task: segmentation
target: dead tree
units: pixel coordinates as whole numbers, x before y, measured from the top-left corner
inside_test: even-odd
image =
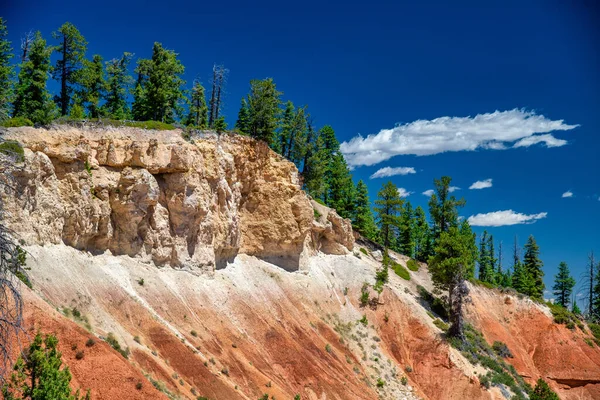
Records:
[[[224,96],[224,86],[226,81],[226,77],[229,71],[225,69],[223,65],[216,65],[216,63],[213,67],[213,77],[211,94],[209,115],[209,127],[213,128],[215,123],[219,118],[222,107],[222,100]]]
[[[21,39],[21,63],[24,63],[27,59],[29,48],[34,39],[34,35],[32,31],[28,31]]]

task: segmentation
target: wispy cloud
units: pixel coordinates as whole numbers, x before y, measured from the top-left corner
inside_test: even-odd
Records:
[[[459,190],[462,188],[455,186],[450,186],[448,189],[449,192],[451,193],[455,191]]]
[[[469,188],[470,189],[483,189],[492,187],[492,180],[491,178],[480,181],[477,181],[472,184]]]
[[[569,191],[564,192],[561,197],[564,198],[570,198],[574,196],[573,191],[572,193],[569,189]]]
[[[474,117],[442,117],[431,120],[420,120],[398,125],[391,129],[383,129],[378,133],[364,137],[359,135],[341,144],[341,150],[350,166],[374,165],[398,155],[431,155],[445,152],[472,151],[480,148],[485,149],[501,150],[513,147],[526,147],[543,142],[548,148],[566,145],[565,140],[555,138],[548,132],[572,130],[578,126],[565,124],[563,120],[551,120],[532,111],[515,109],[507,111],[496,111],[492,113],[479,114]]]
[[[370,179],[389,177],[397,175],[402,175],[415,174],[416,172],[413,167],[385,167],[378,170],[370,176]]]
[[[430,190],[427,190],[421,193],[424,195],[428,197],[430,197],[435,193],[433,189],[428,189]]]
[[[545,218],[548,212],[544,212],[536,214],[526,214],[518,213],[512,210],[505,210],[503,211],[497,211],[483,214],[481,213],[469,217],[468,221],[471,226],[478,226],[495,227],[512,225],[523,224],[530,224],[536,222],[537,220]]]
[[[398,193],[401,198],[404,198],[410,196],[413,192],[408,191],[404,188],[398,188]]]

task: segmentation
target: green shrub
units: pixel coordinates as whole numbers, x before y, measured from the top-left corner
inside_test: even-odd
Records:
[[[26,118],[22,117],[13,117],[15,118],[10,118],[5,120],[0,123],[0,126],[5,127],[15,127],[28,126],[32,126],[34,125],[32,121]]]
[[[402,376],[401,380],[401,384],[405,386],[408,384],[408,380],[406,376]]]
[[[193,337],[197,337],[198,335],[196,331],[194,330],[193,329],[190,333]]]
[[[331,353],[332,352],[332,348],[331,348],[330,344],[326,344],[325,349],[327,353]]]
[[[318,220],[319,218],[320,220],[321,214],[317,209],[313,209],[314,215],[314,219]]]
[[[361,247],[360,250],[364,255],[368,255],[368,251],[364,248]]]
[[[513,356],[506,344],[498,341],[495,341],[492,346],[493,350],[495,351],[497,355],[503,358],[513,358]]]
[[[596,339],[600,340],[600,324],[592,323],[588,323],[588,326],[592,334]]]
[[[575,329],[575,324],[580,322],[575,314],[570,311],[566,308],[558,304],[550,303],[552,302],[548,302],[544,304],[546,304],[549,308],[554,318],[554,322],[559,324],[563,324],[567,325],[567,328],[572,330]]]
[[[435,326],[445,332],[449,329],[449,327],[446,323],[439,319],[435,319],[433,322]]]
[[[19,142],[12,140],[8,140],[0,143],[0,152],[9,156],[14,157],[17,162],[23,162],[25,158],[24,157],[24,151],[22,146]]]
[[[445,306],[444,302],[440,299],[434,296],[430,293],[422,286],[418,284],[417,289],[419,294],[421,298],[429,304],[432,311],[438,315],[443,319],[448,320],[448,313]]]
[[[94,339],[93,338],[89,338],[86,342],[86,347],[93,347],[95,344],[96,343]]]
[[[133,340],[139,344],[141,344],[141,340],[139,336],[134,336]]]
[[[409,259],[406,264],[408,269],[414,272],[415,272],[419,270],[419,266],[418,262],[413,259]]]
[[[377,381],[376,386],[379,388],[383,388],[385,385],[385,381],[380,378],[378,378]]]
[[[120,353],[123,357],[127,359],[129,356],[129,352],[130,354],[129,348],[123,349],[122,348],[120,344],[112,332],[110,333],[109,333],[105,340],[113,349]]]
[[[138,285],[143,286],[144,286],[145,281],[143,280],[145,279],[141,278],[137,280]]]
[[[359,321],[363,326],[367,326],[368,324],[368,320],[366,316],[367,315],[363,315],[363,316]]]
[[[141,390],[143,386],[142,382],[137,382],[136,384],[136,388],[137,390]]]
[[[32,289],[32,284],[29,278],[25,272],[21,270],[17,270],[15,273],[15,276],[23,283],[29,288]]]
[[[539,378],[536,384],[536,386],[531,395],[529,400],[560,400],[559,396],[553,391],[551,389],[545,381],[541,378]]]
[[[594,342],[589,338],[584,338],[584,342],[589,346],[593,348],[594,346]]]
[[[407,269],[400,264],[394,261],[391,261],[391,266],[395,273],[402,278],[406,280],[410,280],[410,275]]]
[[[369,285],[366,283],[364,283],[361,289],[360,303],[361,307],[365,307],[368,305],[369,301]]]
[[[84,352],[82,351],[78,351],[75,356],[76,359],[79,360],[83,359],[84,357]]]

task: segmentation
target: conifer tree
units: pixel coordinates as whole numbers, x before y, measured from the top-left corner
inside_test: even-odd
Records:
[[[462,239],[470,254],[470,259],[473,260],[464,270],[465,275],[465,279],[471,279],[475,277],[475,261],[478,257],[478,251],[476,243],[476,234],[472,230],[470,225],[465,218],[460,225],[459,232],[463,238]]]
[[[205,97],[205,89],[197,78],[193,84],[191,91],[189,111],[186,121],[186,125],[192,125],[201,129],[206,129],[208,126],[208,109]]]
[[[399,231],[399,249],[401,253],[412,258],[416,257],[415,256],[414,251],[415,246],[414,233],[414,216],[412,206],[409,201],[406,201],[403,208],[401,212],[401,221]]]
[[[14,104],[13,117],[21,116],[30,119],[33,123],[48,124],[56,117],[56,109],[46,86],[51,68],[50,57],[53,48],[48,46],[39,31],[36,32],[28,50],[26,59],[20,66],[19,76]]]
[[[464,341],[463,305],[468,295],[468,287],[464,281],[473,273],[475,260],[473,256],[474,244],[473,236],[459,230],[456,226],[451,225],[448,229],[442,232],[438,240],[434,251],[435,255],[429,258],[429,269],[433,282],[438,289],[447,291],[448,295],[449,317],[451,325],[448,334]]]
[[[327,177],[328,163],[328,154],[323,142],[323,137],[319,134],[318,134],[312,148],[311,154],[306,161],[303,168],[304,188],[314,199],[324,203],[328,190],[328,181]]]
[[[355,194],[354,192],[355,188],[349,169],[342,153],[338,152],[332,156],[327,172],[328,184],[329,192],[327,198],[328,199],[327,206],[334,208],[342,218],[352,218],[354,212]]]
[[[303,162],[307,149],[307,124],[306,113],[307,115],[306,107],[301,107],[296,109],[292,121],[289,140],[288,142],[286,158],[291,161],[300,169],[302,168],[301,162]]]
[[[553,391],[551,389],[547,383],[541,378],[539,378],[534,389],[529,398],[531,400],[560,400],[559,396]]]
[[[264,141],[270,146],[274,146],[274,137],[277,124],[277,118],[279,110],[281,92],[278,91],[272,78],[268,78],[263,80],[252,80],[250,83],[251,87],[248,96],[249,126],[248,132],[253,138]]]
[[[494,279],[493,278],[494,272],[492,268],[491,261],[490,251],[489,246],[489,237],[487,231],[484,230],[481,236],[479,246],[479,275],[478,279],[483,282],[493,283]]]
[[[9,117],[10,107],[13,97],[13,84],[12,82],[14,74],[13,66],[10,63],[11,58],[13,57],[12,53],[11,42],[7,40],[8,32],[5,20],[0,16],[0,121],[7,119]]]
[[[398,191],[398,187],[389,181],[383,185],[381,190],[378,193],[378,198],[375,202],[375,210],[377,217],[377,221],[379,225],[381,234],[381,238],[383,242],[383,245],[387,250],[392,242],[394,229],[398,228],[401,222],[399,214],[401,212],[404,201],[400,198]]]
[[[450,194],[450,184],[452,179],[448,176],[444,176],[440,179],[434,179],[435,192],[431,197],[429,201],[429,207],[430,215],[433,221],[433,234],[435,241],[439,237],[441,233],[446,231],[453,226],[458,227],[458,208],[465,205],[465,200],[463,199],[457,200],[454,196]]]
[[[134,119],[140,121],[149,119],[149,113],[150,115],[149,107],[147,83],[151,68],[151,60],[147,59],[137,59],[137,65],[134,71],[137,75],[137,77],[133,94],[132,115]]]
[[[213,125],[213,129],[218,133],[221,133],[226,131],[227,129],[227,124],[225,120],[224,116],[219,116],[215,121]]]
[[[285,104],[285,106],[280,118],[278,132],[278,140],[274,141],[273,146],[274,150],[282,155],[287,158],[289,152],[288,148],[290,140],[292,136],[291,131],[295,112],[295,108],[294,103],[288,100]]]
[[[573,303],[572,310],[571,310],[574,314],[579,315],[583,314],[582,313],[580,309],[577,304],[576,300],[574,300]]]
[[[71,104],[72,96],[81,78],[80,72],[83,67],[84,58],[87,47],[87,42],[76,27],[69,22],[65,22],[57,31],[51,35],[60,42],[54,49],[62,56],[57,61],[53,71],[53,78],[59,81],[61,86],[60,95],[56,96],[55,100],[59,106],[61,114],[64,116],[68,114]]]
[[[371,240],[375,240],[376,238],[377,229],[375,225],[368,195],[368,189],[366,184],[360,179],[356,186],[356,196],[355,215],[353,221],[353,225],[362,235]]]
[[[570,274],[569,268],[565,262],[561,262],[559,265],[559,270],[555,278],[555,282],[553,288],[553,293],[556,297],[556,303],[568,309],[571,294],[576,282],[574,278]]]
[[[19,358],[14,367],[14,373],[1,388],[1,392],[5,400],[29,399],[34,400],[90,400],[90,392],[81,398],[78,391],[74,394],[70,388],[71,374],[68,367],[62,365],[61,354],[57,349],[58,340],[52,334],[43,338],[38,332],[28,349],[26,359]]]
[[[590,263],[594,271],[594,275],[591,299],[591,309],[590,318],[596,321],[600,321],[600,262],[593,266],[594,263],[593,252],[590,258]]]
[[[425,213],[421,206],[418,206],[415,210],[414,232],[415,254],[415,258],[419,261],[426,262],[430,254],[428,249],[429,231],[429,226],[427,222]]]
[[[242,98],[239,112],[238,113],[238,118],[235,127],[240,134],[247,135],[249,134],[249,114],[248,105],[246,99]]]
[[[526,293],[535,298],[542,298],[545,287],[543,280],[544,273],[542,269],[543,265],[542,261],[539,258],[539,247],[536,242],[534,237],[531,234],[524,248],[525,250],[523,261],[524,267],[533,282],[530,293]]]
[[[133,79],[128,72],[128,67],[131,61],[133,54],[125,51],[120,58],[115,58],[106,62],[106,72],[107,76],[106,87],[106,101],[103,107],[103,113],[114,119],[121,120],[129,117],[130,111],[127,102],[127,98]]]
[[[80,86],[78,93],[79,104],[84,105],[87,109],[90,118],[98,118],[100,115],[100,102],[105,93],[106,87],[106,82],[104,74],[103,60],[100,55],[94,55],[91,61],[87,60],[83,60],[83,67],[80,72],[79,82]]]
[[[497,278],[497,261],[494,244],[493,235],[489,234],[487,240],[487,250],[489,257],[490,279],[489,283],[494,284],[492,285],[497,285],[500,277]]]

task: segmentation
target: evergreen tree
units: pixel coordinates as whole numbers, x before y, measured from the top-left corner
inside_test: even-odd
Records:
[[[559,396],[553,391],[551,389],[547,383],[541,378],[539,378],[534,389],[529,398],[531,400],[560,400]]]
[[[491,276],[490,274],[490,279],[489,283],[494,284],[492,285],[497,285],[500,277],[497,278],[497,259],[495,253],[495,249],[494,244],[493,235],[489,234],[487,240],[487,252],[489,256],[489,265]]]
[[[0,16],[0,121],[6,120],[9,116],[10,110],[10,106],[13,96],[13,85],[12,80],[14,75],[14,71],[13,67],[10,63],[11,58],[13,57],[12,53],[11,42],[7,40],[8,32],[5,20]]]
[[[61,354],[57,349],[58,340],[52,334],[44,338],[38,333],[28,349],[26,359],[19,358],[14,367],[14,373],[0,389],[4,399],[9,400],[25,399],[36,400],[90,400],[90,391],[83,397],[79,397],[79,391],[73,394],[70,387],[71,375],[68,366],[62,367]]]
[[[409,257],[414,258],[415,256],[414,251],[415,247],[414,232],[414,218],[412,206],[409,201],[406,201],[402,210],[401,215],[401,221],[399,229],[399,249],[401,253]]]
[[[330,207],[334,208],[342,218],[352,218],[354,212],[355,192],[354,194],[355,187],[349,169],[341,152],[332,155],[332,157],[327,171],[328,185],[329,192],[327,198],[328,200],[326,204]]]
[[[226,131],[227,129],[227,124],[225,120],[224,116],[219,116],[215,121],[213,127],[213,128],[217,133],[221,133]]]
[[[478,260],[479,264],[479,275],[478,279],[483,282],[492,283],[494,282],[494,271],[492,268],[490,252],[489,245],[489,237],[487,231],[484,230],[481,236],[479,246],[479,256]]]
[[[249,134],[249,117],[250,119],[249,113],[248,104],[245,98],[242,98],[241,103],[240,109],[238,113],[238,118],[235,127],[240,134],[247,135]]]
[[[463,242],[470,254],[471,259],[474,260],[464,269],[465,275],[465,279],[473,279],[475,276],[475,262],[478,258],[478,251],[476,243],[476,234],[472,230],[470,225],[465,218],[460,224],[459,233],[461,234]]]
[[[553,287],[553,293],[556,297],[556,303],[568,309],[571,294],[576,282],[574,278],[570,274],[569,268],[565,262],[561,262],[559,265],[559,269],[558,273],[555,277],[555,283]]]
[[[393,230],[399,226],[401,222],[399,214],[401,212],[404,201],[400,198],[398,191],[398,187],[389,181],[383,185],[381,190],[378,193],[378,199],[374,201],[376,205],[375,210],[377,217],[377,221],[379,225],[383,244],[386,249],[389,247],[393,239]]]
[[[134,119],[139,120],[152,120],[170,123],[175,121],[176,116],[180,116],[183,110],[181,104],[184,97],[183,86],[185,82],[181,77],[184,72],[184,67],[178,59],[178,54],[171,50],[165,49],[161,43],[155,42],[153,47],[152,58],[148,60],[139,60],[137,69],[138,77],[138,83],[134,92]]]
[[[13,117],[24,117],[30,119],[33,123],[48,124],[56,117],[56,110],[46,86],[51,68],[50,57],[53,48],[48,46],[39,31],[36,32],[28,50],[26,59],[20,66],[19,76],[14,104]]]
[[[415,258],[419,261],[426,262],[430,255],[428,243],[429,237],[429,226],[427,222],[425,213],[421,206],[418,206],[415,210],[414,232],[415,254]]]
[[[296,108],[292,121],[289,140],[288,142],[286,158],[291,161],[300,169],[303,168],[301,164],[307,151],[307,130],[306,107]]]
[[[600,321],[600,262],[592,267],[594,271],[593,287],[591,299],[591,305],[592,303],[590,318],[596,321]],[[591,257],[590,261],[593,265],[593,257]]]
[[[523,262],[524,267],[533,282],[529,295],[535,298],[542,298],[545,287],[543,280],[544,273],[542,269],[543,265],[542,261],[539,258],[539,248],[533,236],[530,236],[525,246],[525,250]]]
[[[106,102],[103,106],[103,112],[111,118],[119,120],[125,119],[129,117],[130,113],[127,103],[127,96],[133,79],[128,72],[128,67],[133,55],[132,53],[124,52],[121,58],[116,58],[106,62],[106,71],[107,75],[106,88]]]
[[[353,225],[357,231],[370,240],[375,240],[377,235],[377,229],[375,225],[368,195],[368,189],[366,184],[361,179],[357,184],[356,188],[355,215],[353,219]]]
[[[279,126],[277,134],[278,136],[278,140],[273,142],[273,146],[274,150],[278,152],[285,157],[288,158],[288,148],[290,140],[292,136],[291,132],[292,128],[295,111],[294,104],[289,100],[285,103],[285,107],[280,117]]]
[[[249,133],[253,138],[264,141],[270,146],[274,146],[274,136],[277,125],[277,118],[279,110],[281,92],[277,91],[276,85],[271,77],[263,80],[253,80],[250,82],[251,88],[248,96],[249,124]]]
[[[91,61],[89,60],[84,60],[82,69],[79,77],[80,89],[78,92],[78,98],[80,99],[80,103],[86,107],[90,118],[99,118],[100,114],[100,103],[101,99],[104,95],[106,88],[106,83],[104,75],[103,58],[99,55],[94,55]]]
[[[458,227],[458,208],[465,205],[465,200],[463,199],[457,200],[454,196],[450,194],[450,188],[451,178],[447,176],[444,176],[440,179],[434,179],[435,192],[431,197],[429,201],[429,207],[430,215],[433,221],[433,236],[436,241],[442,232],[446,232],[451,226]]]
[[[208,125],[208,108],[205,97],[205,89],[202,85],[199,80],[195,79],[193,85],[191,92],[189,111],[186,121],[186,125],[192,125],[201,129],[206,129]]]
[[[572,312],[577,315],[581,315],[582,313],[580,309],[577,304],[576,300],[573,301]]]
[[[465,282],[474,270],[475,259],[473,255],[474,245],[473,236],[459,230],[456,226],[450,226],[447,230],[443,231],[438,240],[434,251],[435,255],[429,258],[429,269],[433,282],[438,289],[446,290],[448,294],[449,313],[451,326],[448,332],[449,335],[464,340],[463,304],[468,294],[468,288]]]
[[[57,32],[53,32],[52,36],[60,42],[55,48],[58,53],[61,54],[61,58],[57,60],[56,64],[52,72],[53,78],[59,81],[61,86],[60,95],[56,96],[55,100],[60,107],[61,115],[67,115],[71,104],[72,96],[81,79],[81,70],[83,66],[85,54],[87,47],[87,42],[75,26],[68,21],[59,28]]]
[[[304,165],[304,170],[303,174],[304,182],[304,189],[315,199],[324,203],[328,190],[327,169],[328,171],[328,155],[323,143],[323,138],[319,133],[315,141],[311,154]]]

